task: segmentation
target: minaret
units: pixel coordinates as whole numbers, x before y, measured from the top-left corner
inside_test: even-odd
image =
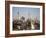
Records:
[[[34,19],[37,24],[37,17],[34,18],[36,19]]]
[[[30,11],[28,9],[28,26],[30,30],[31,28],[31,22]]]
[[[28,11],[28,19],[32,18],[30,16],[30,11]]]
[[[18,7],[17,18],[19,21],[19,9]]]

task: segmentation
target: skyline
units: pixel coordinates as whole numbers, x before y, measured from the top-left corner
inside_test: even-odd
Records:
[[[15,17],[16,19],[18,11],[19,13],[19,17],[20,17],[24,16],[26,20],[30,15],[30,18],[34,19],[35,17],[39,18],[37,19],[40,20],[40,8],[33,8],[29,7],[31,8],[27,7],[13,7],[12,10],[12,15],[13,13],[12,17],[14,18]]]

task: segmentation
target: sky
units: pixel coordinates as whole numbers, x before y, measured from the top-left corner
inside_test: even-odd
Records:
[[[12,14],[13,18],[16,18],[18,14],[19,11],[19,17],[24,16],[26,20],[28,17],[35,18],[36,16],[39,21],[40,19],[40,8],[36,8],[26,7],[14,7],[12,8],[12,12],[13,16]]]

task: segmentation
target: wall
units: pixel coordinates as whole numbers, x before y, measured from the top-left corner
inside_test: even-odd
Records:
[[[5,0],[0,0],[0,38],[5,38],[4,36],[5,36]],[[40,36],[24,36],[24,37],[16,37],[16,38],[46,38],[46,35],[40,35]],[[43,2],[45,3],[45,0],[16,0],[16,1]],[[46,26],[45,26],[45,30],[46,30]],[[45,16],[46,16],[46,13],[45,13]],[[45,34],[46,34],[46,31],[45,31]],[[13,38],[12,36],[11,38]],[[46,25],[46,23],[45,24]],[[15,0],[14,0],[15,1]],[[46,9],[46,8],[45,9]],[[46,19],[46,18],[45,19]],[[45,20],[46,21],[46,20]],[[10,37],[9,38],[10,38]],[[15,38],[15,37],[14,37]]]

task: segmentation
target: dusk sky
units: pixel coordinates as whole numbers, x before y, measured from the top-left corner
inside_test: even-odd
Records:
[[[14,7],[12,8],[12,12],[13,16],[12,14],[13,17],[17,17],[17,13],[19,12],[19,16],[21,17],[22,16],[26,17],[24,18],[27,19],[30,15],[30,17],[33,16],[32,18],[37,17],[39,21],[40,19],[40,8],[36,8],[26,7]],[[29,12],[29,16],[28,15]]]

